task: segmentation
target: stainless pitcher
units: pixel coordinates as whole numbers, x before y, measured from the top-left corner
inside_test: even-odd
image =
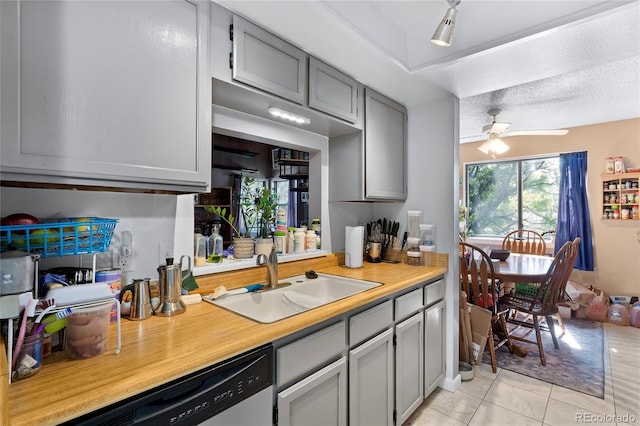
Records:
[[[182,277],[182,269],[181,264],[173,264],[173,258],[167,258],[166,265],[160,265],[157,269],[159,276],[159,280],[160,302],[158,307],[154,311],[155,315],[162,316],[170,316],[180,314],[186,312],[186,306],[181,299]]]
[[[143,320],[152,316],[153,312],[150,293],[150,281],[149,277],[144,279],[134,279],[132,284],[126,286],[121,290],[120,297],[127,291],[131,291],[132,295],[131,305],[129,317],[130,320]]]

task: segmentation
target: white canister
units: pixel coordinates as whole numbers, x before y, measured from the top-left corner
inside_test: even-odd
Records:
[[[616,174],[620,173],[624,173],[625,169],[624,168],[624,164],[623,157],[621,156],[617,156],[616,158],[615,156],[614,170]]]
[[[304,253],[305,251],[305,240],[306,234],[303,228],[296,228],[295,232],[294,233],[294,248],[293,252],[296,253]]]
[[[316,241],[316,235],[314,230],[308,230],[306,233],[305,246],[305,250],[308,252],[314,252],[317,250]]]

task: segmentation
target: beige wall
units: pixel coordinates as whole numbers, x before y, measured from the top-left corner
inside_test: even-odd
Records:
[[[612,295],[640,295],[640,221],[635,220],[605,221],[601,220],[601,210],[602,196],[600,175],[604,172],[605,157],[623,155],[626,167],[640,167],[640,118],[573,128],[566,136],[545,137],[537,136],[510,137],[504,140],[511,148],[504,154],[496,156],[496,160],[540,155],[544,154],[583,151],[588,151],[588,185],[595,260],[593,272],[574,270],[571,280],[581,283],[592,283]],[[482,142],[461,144],[460,151],[460,171],[464,173],[464,163],[492,160],[491,158],[477,150]]]

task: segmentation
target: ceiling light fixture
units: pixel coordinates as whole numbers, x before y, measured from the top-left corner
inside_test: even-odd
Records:
[[[276,107],[269,107],[268,112],[273,116],[279,118],[299,124],[305,125],[310,124],[311,121],[310,118],[295,114],[289,112]]]
[[[496,154],[503,154],[511,148],[499,138],[497,134],[490,132],[489,139],[482,144],[478,149],[485,154],[491,154],[494,159]]]
[[[452,34],[454,29],[457,12],[456,6],[460,3],[461,0],[447,0],[450,6],[437,28],[432,37],[431,42],[437,45],[447,47],[451,46]]]

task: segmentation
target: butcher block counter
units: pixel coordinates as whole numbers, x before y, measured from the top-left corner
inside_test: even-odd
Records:
[[[119,354],[115,354],[117,328],[115,323],[111,325],[109,346],[106,353],[90,359],[70,361],[64,359],[63,353],[55,353],[45,360],[43,367],[35,376],[0,387],[3,419],[1,424],[20,425],[52,425],[67,421],[176,379],[231,357],[388,296],[416,284],[439,277],[447,272],[447,256],[443,254],[435,266],[416,267],[403,264],[366,264],[363,268],[351,269],[340,266],[341,260],[339,255],[330,254],[325,257],[287,263],[279,265],[281,279],[303,273],[311,269],[324,273],[378,282],[383,285],[312,310],[269,324],[261,324],[205,302],[188,306],[185,314],[169,317],[153,317],[143,321],[121,320],[122,332],[122,347]],[[254,268],[247,270],[196,277],[200,293],[207,294],[220,284],[230,288],[266,281],[266,268]],[[5,362],[0,376],[3,380],[7,379]]]

